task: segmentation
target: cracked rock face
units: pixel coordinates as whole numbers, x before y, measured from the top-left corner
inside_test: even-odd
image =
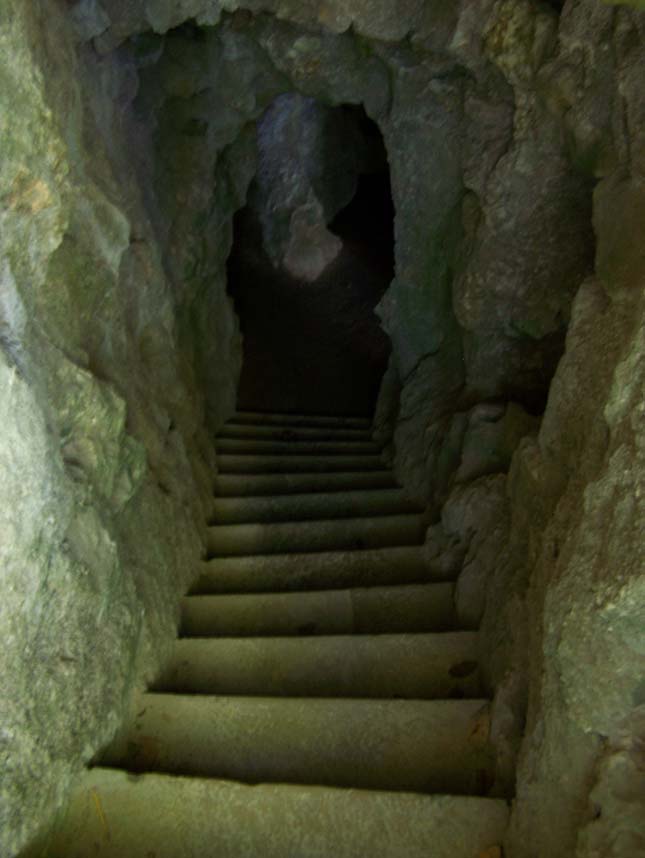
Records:
[[[57,5],[47,2],[34,9],[12,1],[1,15],[0,38],[3,81],[0,105],[4,153],[0,170],[0,392],[4,416],[0,430],[0,541],[2,556],[0,626],[3,639],[0,678],[0,853],[13,856],[63,802],[73,777],[118,728],[133,689],[152,678],[169,647],[177,620],[177,600],[186,587],[203,548],[200,527],[209,507],[213,452],[204,424],[206,402],[195,379],[201,369],[184,342],[193,337],[190,321],[191,299],[165,271],[160,237],[165,225],[161,207],[151,201],[145,157],[150,137],[131,109],[139,73],[129,52],[108,60],[74,47],[71,26]],[[217,346],[204,349],[210,360],[219,355],[218,409],[226,415],[239,363],[239,336],[224,291],[210,298],[222,332]],[[200,318],[208,327],[208,307]]]
[[[198,526],[208,511],[213,453],[209,436],[233,410],[241,357],[240,331],[225,289],[234,213],[246,203],[253,177],[270,256],[302,278],[317,277],[339,250],[327,224],[353,193],[361,146],[336,152],[338,135],[326,138],[334,107],[360,104],[384,134],[396,214],[396,274],[378,310],[394,349],[377,410],[378,439],[388,444],[399,479],[437,515],[428,537],[428,557],[445,569],[463,564],[458,608],[470,623],[481,617],[506,781],[519,760],[514,814],[506,848],[509,856],[631,855],[642,842],[637,793],[642,699],[643,388],[645,169],[645,19],[640,11],[590,0],[552,4],[515,0],[326,0],[79,0],[65,4],[9,1],[0,19],[2,158],[0,165],[0,390],[7,418],[0,428],[1,495],[3,648],[0,678],[0,853],[13,855],[62,801],[74,773],[111,737],[133,689],[153,675],[175,628],[175,605],[203,548]],[[295,146],[288,130],[311,107],[306,147]]]

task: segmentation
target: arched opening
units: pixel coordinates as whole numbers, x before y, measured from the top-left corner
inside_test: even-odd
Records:
[[[372,414],[389,353],[389,343],[373,310],[392,280],[394,264],[393,208],[386,152],[380,131],[361,106],[330,108],[296,95],[278,98],[258,123],[259,165],[246,207],[235,216],[233,247],[228,266],[229,293],[234,300],[244,339],[244,354],[238,405],[242,409],[313,413]]]

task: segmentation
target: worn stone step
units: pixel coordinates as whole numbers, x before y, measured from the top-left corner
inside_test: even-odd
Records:
[[[456,619],[452,583],[377,587],[307,592],[187,596],[182,601],[181,635],[188,637],[224,636],[231,637],[258,636],[331,635],[450,631],[455,628]]]
[[[502,800],[454,796],[428,796],[406,793],[270,784],[251,786],[226,781],[147,774],[135,777],[124,772],[95,767],[79,783],[69,809],[47,853],[42,847],[33,853],[40,858],[86,858],[95,854],[107,858],[310,858],[479,858],[498,854],[508,822],[508,807]]]
[[[380,489],[349,492],[313,493],[262,497],[216,498],[214,502],[212,524],[220,524],[262,522],[280,522],[382,515],[420,512],[420,506],[409,499],[402,489]]]
[[[286,427],[339,428],[351,428],[369,430],[372,424],[371,419],[353,416],[319,415],[304,415],[277,413],[251,412],[238,412],[231,418],[231,422],[248,425],[276,425]]]
[[[296,493],[323,492],[333,492],[398,487],[393,474],[388,470],[377,471],[316,473],[286,473],[254,475],[250,474],[218,474],[214,484],[214,491],[217,496],[271,496]]]
[[[372,471],[385,470],[386,466],[380,455],[310,455],[218,454],[217,459],[218,472],[225,473],[253,474],[270,473],[329,473],[345,471]]]
[[[161,692],[241,695],[435,699],[477,697],[481,691],[479,675],[477,635],[471,631],[439,634],[378,635],[295,638],[193,638],[178,640],[172,657],[153,687]]]
[[[224,425],[218,434],[218,438],[237,439],[246,438],[285,441],[372,441],[371,430],[367,429],[360,429],[325,427],[319,428],[304,426],[282,426],[242,424],[230,422]]]
[[[356,551],[269,555],[217,558],[203,563],[190,591],[193,594],[283,592],[313,589],[318,590],[429,582],[434,578],[425,561],[424,549],[420,546],[397,547]]]
[[[489,704],[483,700],[433,701],[203,696],[143,694],[133,720],[107,751],[101,763],[137,771],[152,771],[197,776],[219,777],[252,783],[279,782],[455,794],[481,794],[490,782],[493,760],[489,739]]]
[[[318,456],[339,455],[359,456],[364,455],[380,455],[381,447],[372,441],[298,440],[274,440],[238,439],[218,438],[216,445],[218,454],[247,455],[262,455],[289,456],[314,455]]]
[[[389,546],[418,544],[423,541],[424,524],[422,515],[405,514],[362,518],[337,519],[294,522],[243,524],[212,526],[208,529],[207,549],[210,556],[233,556],[257,554],[266,554],[373,548]]]

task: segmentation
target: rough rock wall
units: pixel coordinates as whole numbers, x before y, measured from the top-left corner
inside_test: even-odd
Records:
[[[529,635],[529,708],[518,774],[518,801],[510,839],[519,855],[637,856],[645,850],[645,779],[643,775],[645,632],[644,520],[645,450],[645,258],[640,240],[645,216],[645,99],[641,84],[645,71],[645,19],[642,14],[579,2],[566,4],[560,24],[557,54],[541,71],[552,109],[565,125],[572,159],[594,176],[593,223],[597,246],[594,276],[582,284],[575,299],[566,351],[555,376],[539,436],[522,444],[513,464],[510,498],[515,517],[511,538],[526,545],[528,593],[524,601]]]
[[[457,485],[427,543],[431,561],[445,563],[455,545],[469,550],[457,591],[463,605],[483,612],[482,645],[495,698],[492,728],[500,753],[500,775],[511,783],[517,758],[516,797],[506,851],[513,856],[638,856],[645,851],[645,784],[642,753],[644,734],[642,681],[645,664],[644,485],[645,393],[644,354],[645,259],[641,240],[644,208],[643,159],[643,77],[645,70],[644,16],[587,2],[565,3],[553,52],[539,67],[537,82],[545,108],[564,131],[567,159],[577,172],[595,182],[591,214],[596,247],[594,273],[580,282],[572,306],[565,353],[558,365],[538,434],[525,437],[514,455],[499,518],[508,522],[496,538],[490,531],[490,509],[500,488],[491,486],[476,503]],[[492,558],[489,549],[491,537],[498,545]],[[468,515],[454,513],[465,502]]]
[[[156,240],[161,250],[164,269],[173,286],[177,304],[178,336],[183,353],[190,356],[206,399],[207,424],[215,430],[234,408],[241,361],[241,342],[236,318],[226,294],[225,264],[232,244],[232,215],[245,204],[247,188],[255,170],[255,137],[238,124],[236,106],[230,102],[221,112],[208,96],[208,85],[204,78],[209,72],[203,57],[204,45],[189,27],[167,41],[148,33],[131,43],[139,81],[132,109],[141,125],[149,130],[148,169],[144,163],[141,176],[145,192],[153,195],[151,206]]]
[[[398,76],[396,90],[409,111],[392,122],[395,136],[388,149],[416,162],[405,174],[422,178],[397,200],[397,276],[382,306],[382,319],[394,342],[396,371],[402,388],[395,437],[397,473],[418,494],[440,506],[459,467],[464,441],[462,413],[482,402],[515,402],[533,413],[541,413],[549,380],[561,353],[571,299],[591,263],[593,248],[590,217],[591,181],[572,170],[567,157],[565,137],[557,120],[550,115],[537,83],[538,68],[554,50],[557,16],[548,6],[523,2],[463,3],[453,23],[450,47],[442,67],[421,72],[418,66]],[[417,133],[418,144],[406,148],[401,136]],[[418,118],[420,100],[428,114]]]
[[[148,182],[152,138],[132,110],[138,79],[137,62],[128,48],[103,58],[78,44],[68,17],[68,4],[7,1],[0,12],[0,133],[2,140],[0,238],[0,557],[0,854],[11,857],[63,801],[72,777],[111,736],[120,723],[132,689],[152,677],[169,648],[176,628],[178,597],[186,589],[202,551],[201,525],[209,509],[214,459],[192,352],[184,347],[197,295],[185,295],[183,275],[168,269],[160,231],[171,213],[162,211]],[[210,348],[209,359],[236,348],[233,324],[224,341]],[[219,372],[234,389],[237,354]],[[210,296],[218,314],[230,313],[223,297]],[[219,408],[231,408],[231,396],[223,385]]]

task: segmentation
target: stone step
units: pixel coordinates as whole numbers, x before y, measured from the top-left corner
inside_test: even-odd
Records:
[[[424,521],[421,515],[405,514],[364,518],[356,518],[275,523],[240,524],[212,526],[208,529],[207,548],[210,556],[230,556],[300,552],[313,552],[386,547],[390,546],[420,544],[424,539]]]
[[[327,427],[319,428],[303,426],[282,426],[242,424],[229,422],[218,432],[218,438],[237,439],[247,438],[260,440],[299,441],[372,441],[371,430]]]
[[[375,516],[402,513],[417,513],[421,511],[419,505],[410,500],[402,489],[380,489],[349,492],[313,493],[261,497],[215,498],[212,523],[217,524],[298,521],[366,516]]]
[[[230,422],[247,425],[276,425],[284,427],[341,428],[348,428],[368,430],[372,427],[372,419],[353,416],[317,415],[304,415],[277,413],[251,412],[240,411],[233,415]]]
[[[454,586],[449,583],[363,588],[306,592],[187,596],[182,601],[181,634],[186,637],[224,636],[229,637],[369,634],[451,631],[455,628]]]
[[[192,594],[283,592],[313,589],[318,590],[429,582],[434,579],[425,561],[424,550],[419,546],[398,547],[344,552],[327,552],[303,554],[259,555],[254,556],[217,558],[201,564],[197,578],[190,589]]]
[[[477,697],[481,691],[478,666],[478,637],[472,631],[440,634],[377,635],[294,638],[193,638],[178,640],[173,655],[153,689],[163,692],[238,695],[437,699]]]
[[[219,473],[255,474],[270,473],[329,473],[347,471],[374,471],[385,470],[386,466],[380,455],[269,455],[219,454],[216,459]]]
[[[247,697],[169,695],[150,693],[142,695],[134,720],[107,750],[101,763],[134,771],[149,771],[240,780],[248,783],[281,782],[375,789],[477,795],[485,791],[491,781],[493,758],[489,741],[489,704],[484,700],[430,701]]]
[[[96,768],[87,773],[75,791],[69,810],[47,853],[48,858],[86,858],[95,854],[107,858],[310,858],[479,858],[502,854],[499,850],[508,822],[508,807],[502,800],[470,797],[430,796],[406,793],[268,784],[252,786],[225,781],[148,774],[136,777],[124,772]],[[42,858],[42,848],[33,853]]]
[[[369,455],[380,455],[381,447],[372,441],[296,440],[275,440],[237,439],[219,438],[216,443],[216,449],[219,454],[245,455],[262,455],[289,456],[314,455],[318,456],[337,455],[348,455],[352,456]]]
[[[215,495],[228,497],[257,496],[269,496],[318,492],[334,492],[397,487],[394,477],[388,469],[375,471],[323,473],[288,473],[253,475],[249,474],[218,474],[214,484]]]

